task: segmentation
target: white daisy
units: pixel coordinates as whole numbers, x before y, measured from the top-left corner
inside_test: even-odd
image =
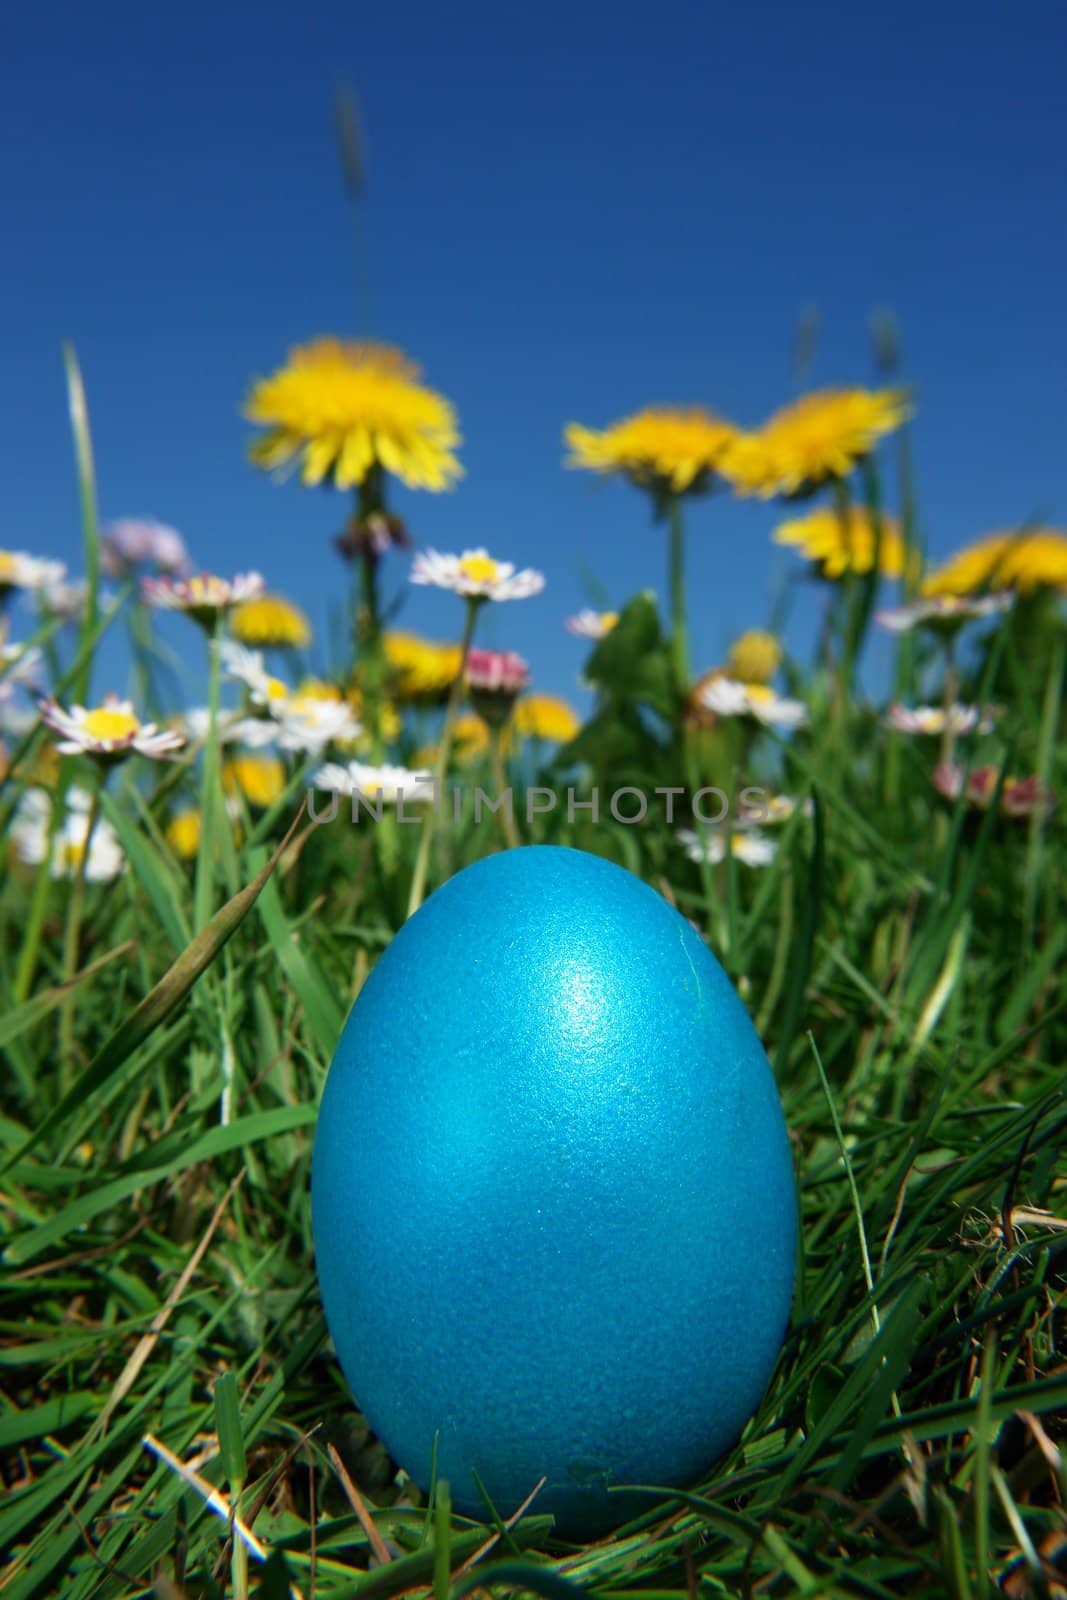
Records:
[[[46,614],[67,622],[79,622],[85,614],[89,591],[88,581],[83,579],[48,583],[40,590],[39,597],[40,608]],[[99,590],[97,598],[100,610],[109,609],[115,597],[107,590]]]
[[[416,584],[436,586],[472,599],[501,601],[525,598],[541,592],[545,585],[544,575],[531,568],[517,573],[514,564],[493,559],[484,548],[463,551],[462,555],[442,554],[432,549],[416,554],[411,573],[411,581]]]
[[[271,706],[271,713],[277,724],[277,742],[281,749],[319,754],[328,744],[348,742],[358,737],[363,729],[351,707],[344,701],[311,694],[297,694]]]
[[[735,826],[739,828],[750,828],[764,824],[780,824],[788,821],[796,812],[799,804],[803,815],[811,815],[813,811],[813,803],[810,797],[800,804],[794,796],[782,795],[770,795],[740,810],[735,820]]]
[[[14,687],[8,682],[0,682],[0,736],[5,735],[12,739],[20,739],[38,724],[39,718],[37,713],[20,704]]]
[[[24,643],[0,644],[0,680],[6,685],[18,683],[31,686],[38,681],[38,672],[42,658],[40,650]]]
[[[955,735],[967,734],[976,730],[981,733],[989,732],[993,725],[993,710],[955,703],[948,708],[933,706],[921,706],[909,708],[894,702],[888,709],[885,720],[890,729],[907,734],[940,735],[947,731]]]
[[[217,736],[220,743],[238,743],[258,749],[274,743],[277,738],[278,730],[276,723],[268,717],[248,717],[237,711],[219,709],[217,721]],[[194,744],[203,744],[208,736],[210,713],[208,707],[189,707],[173,720],[188,742]]]
[[[101,543],[101,566],[110,576],[122,576],[138,566],[151,564],[161,573],[179,574],[189,570],[190,562],[184,539],[177,530],[152,518],[126,518],[111,522]]]
[[[175,730],[159,730],[154,723],[143,724],[133,711],[132,703],[110,694],[99,707],[90,709],[75,705],[67,712],[52,698],[41,702],[41,716],[46,725],[63,736],[56,746],[61,754],[85,753],[111,760],[123,758],[132,752],[154,759],[159,759],[182,747],[186,741]]]
[[[358,793],[372,799],[380,795],[388,802],[395,803],[400,795],[408,802],[432,799],[434,792],[432,776],[428,770],[412,770],[402,766],[388,765],[377,766],[353,761],[346,765],[326,764],[315,773],[313,779],[314,787],[348,795]]]
[[[212,626],[220,614],[247,600],[258,598],[265,592],[265,581],[260,573],[252,571],[227,580],[205,572],[184,580],[170,576],[142,579],[141,592],[146,602],[155,607],[183,612],[205,626]]]
[[[735,858],[745,864],[754,867],[766,866],[773,862],[778,846],[777,841],[762,834],[755,827],[745,827],[726,834],[721,828],[702,836],[693,830],[680,829],[677,836],[692,861],[718,864],[726,858],[727,850]]]
[[[898,634],[906,632],[919,625],[935,625],[955,627],[967,621],[984,618],[1007,611],[1013,603],[1012,591],[999,591],[991,594],[976,596],[940,596],[917,599],[905,605],[875,612],[875,620],[889,631]]]
[[[67,568],[62,562],[35,557],[25,552],[0,549],[0,600],[13,590],[39,590],[64,578]]]
[[[612,611],[599,613],[587,607],[574,616],[565,620],[565,628],[573,635],[593,640],[600,640],[613,630],[618,620],[618,613]]]
[[[721,716],[750,716],[765,726],[786,729],[797,729],[808,723],[808,712],[802,702],[781,697],[771,687],[755,684],[743,683],[725,676],[712,678],[700,691],[697,699],[702,706]]]
[[[82,790],[72,789],[68,792],[66,816],[52,843],[50,874],[56,878],[71,878],[75,876],[85,855],[90,816],[90,797]],[[26,791],[17,808],[10,835],[17,858],[28,865],[37,865],[46,859],[52,804],[50,796],[38,787]],[[116,834],[105,818],[97,817],[84,867],[87,881],[111,881],[124,870],[124,856]]]
[[[254,704],[269,709],[275,705],[282,705],[294,692],[286,682],[267,671],[263,654],[231,640],[223,640],[220,646],[220,655],[224,676],[243,684]]]

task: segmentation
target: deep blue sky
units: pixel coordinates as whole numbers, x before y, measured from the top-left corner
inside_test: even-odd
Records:
[[[9,7],[0,36],[0,182],[4,544],[78,560],[78,525],[59,352],[62,337],[75,340],[88,386],[104,516],[152,513],[180,527],[201,563],[223,572],[255,564],[321,620],[341,573],[327,538],[344,517],[341,497],[275,485],[246,465],[239,406],[250,375],[273,368],[291,343],[322,332],[367,332],[403,344],[460,410],[468,478],[454,494],[403,499],[418,541],[449,550],[476,543],[548,573],[544,596],[493,612],[487,637],[527,653],[542,687],[569,693],[583,652],[561,621],[588,599],[586,573],[596,573],[612,602],[664,579],[664,543],[637,493],[561,470],[561,425],[571,417],[597,425],[648,401],[701,401],[751,424],[790,395],[793,334],[804,306],[821,311],[814,383],[871,381],[870,312],[893,306],[919,397],[916,444],[923,523],[934,552],[1032,515],[1067,516],[1067,318],[1064,314],[1067,19],[1058,4],[889,5],[540,4],[440,3],[178,7],[54,5]],[[719,498],[697,505],[690,520],[694,665],[712,665],[732,631],[765,618],[772,579],[792,562],[768,543],[776,511]],[[363,308],[358,304],[351,228],[333,143],[331,91],[340,76],[359,92],[367,155]],[[443,637],[458,619],[449,596],[413,590],[404,622]],[[797,644],[809,633],[811,598],[791,630]]]

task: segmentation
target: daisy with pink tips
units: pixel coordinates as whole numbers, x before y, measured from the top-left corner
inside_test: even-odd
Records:
[[[472,647],[468,652],[466,663],[466,676],[469,689],[476,692],[515,696],[529,686],[530,672],[527,662],[515,652],[502,652]]]
[[[169,576],[143,579],[141,589],[143,599],[153,607],[185,613],[206,628],[213,627],[219,616],[242,602],[261,597],[265,590],[265,581],[259,572],[251,571],[228,579],[205,573],[182,579]]]
[[[176,529],[153,518],[124,518],[111,522],[101,541],[101,567],[109,576],[122,577],[142,566],[154,566],[158,573],[178,575],[188,572],[191,564],[184,539]]]
[[[41,701],[41,716],[46,725],[61,736],[56,749],[62,754],[88,754],[107,761],[120,760],[133,753],[152,759],[162,759],[181,748],[185,742],[181,734],[173,730],[161,730],[153,723],[142,723],[134,712],[132,703],[110,693],[98,707],[90,709],[76,704],[66,711],[52,698]]]
[[[968,805],[981,810],[988,810],[997,788],[998,770],[990,764],[966,771],[962,767],[943,761],[934,770],[934,786],[947,799],[955,800],[964,794]],[[1034,774],[1023,777],[1006,776],[1000,791],[1000,811],[1006,818],[1021,819],[1040,814],[1048,815],[1056,807],[1057,795]]]

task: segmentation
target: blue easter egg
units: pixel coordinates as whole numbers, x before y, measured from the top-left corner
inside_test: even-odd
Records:
[[[797,1222],[791,1151],[771,1069],[749,1018],[721,967],[685,919],[634,875],[596,856],[560,847],[528,847],[494,855],[459,872],[400,930],[368,977],[343,1031],[324,1089],[313,1152],[312,1211],[318,1275],[329,1329],[353,1396],[391,1455],[426,1490],[434,1458],[459,1510],[484,1520],[475,1472],[499,1513],[510,1515],[543,1477],[548,1481],[531,1510],[555,1512],[560,1533],[587,1536],[655,1503],[607,1493],[609,1484],[690,1485],[738,1438],[769,1380],[786,1327],[793,1287]]]

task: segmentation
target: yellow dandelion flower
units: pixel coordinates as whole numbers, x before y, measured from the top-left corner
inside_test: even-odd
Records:
[[[438,698],[447,694],[460,670],[461,652],[459,645],[427,640],[410,633],[395,631],[383,635],[383,645],[387,662],[393,677],[393,687],[397,700],[404,701]]]
[[[225,792],[232,795],[239,792],[253,806],[264,809],[274,803],[284,791],[286,779],[284,764],[276,757],[258,753],[237,755],[222,765],[222,781]]]
[[[167,825],[165,835],[167,842],[176,855],[183,860],[192,860],[198,855],[201,832],[201,812],[196,809],[185,809],[173,815]]]
[[[639,487],[679,494],[705,488],[737,433],[736,427],[701,407],[685,408],[647,408],[598,431],[572,422],[565,428],[565,440],[571,452],[564,464],[600,473],[623,475]]]
[[[295,693],[294,699],[326,701],[340,705],[346,696],[336,683],[312,677],[302,679]]]
[[[489,730],[487,724],[475,712],[460,714],[453,727],[452,760],[459,766],[473,765],[485,756],[489,748]],[[427,745],[418,749],[411,758],[412,768],[431,770],[435,769],[438,752],[437,745]],[[508,731],[504,732],[504,746],[508,743]]]
[[[401,721],[396,706],[388,699],[379,701],[378,712],[378,732],[387,743],[397,739],[401,731]],[[369,721],[369,717],[362,688],[356,682],[348,686],[345,697],[354,714],[365,730]],[[362,749],[368,747],[372,741],[369,732],[365,731],[352,741],[356,749]]]
[[[245,602],[237,607],[231,616],[230,627],[233,637],[243,645],[253,648],[305,648],[311,640],[311,626],[303,610],[281,596],[266,595]]]
[[[719,469],[741,495],[766,498],[804,494],[830,480],[846,477],[857,463],[874,449],[879,439],[895,430],[911,413],[903,390],[846,389],[814,391],[775,413],[759,430],[735,436]]]
[[[516,704],[513,720],[514,729],[522,737],[539,739],[555,742],[567,742],[576,736],[581,726],[580,718],[573,708],[562,698],[546,694],[533,694],[520,699]]]
[[[472,763],[486,754],[489,747],[489,727],[477,713],[466,713],[457,717],[453,730],[453,743],[457,759],[461,764]]]
[[[777,672],[782,660],[782,644],[776,636],[765,630],[751,629],[741,634],[730,647],[727,664],[728,675],[747,684],[769,684]]]
[[[420,371],[401,351],[385,345],[322,338],[290,350],[288,364],[253,385],[243,412],[247,419],[269,430],[250,447],[253,462],[266,470],[287,469],[302,461],[302,482],[313,486],[329,480],[340,490],[360,485],[375,468],[382,468],[411,488],[438,491],[450,488],[463,471],[453,451],[461,443],[454,408],[445,398],[419,383]]]
[[[925,596],[963,596],[991,590],[1011,589],[1021,594],[1029,594],[1042,587],[1067,591],[1067,533],[1051,528],[1041,528],[1030,532],[993,534],[963,548],[942,567],[927,577],[921,588]]]
[[[877,543],[879,573],[894,580],[903,576],[907,557],[906,547],[898,523],[884,514],[879,520],[880,542],[876,537],[876,529],[866,510],[853,506],[843,516],[836,508],[822,507],[805,516],[781,523],[773,532],[773,539],[778,544],[795,546],[803,556],[817,566],[822,578],[839,579],[850,573],[864,576],[872,571]]]

